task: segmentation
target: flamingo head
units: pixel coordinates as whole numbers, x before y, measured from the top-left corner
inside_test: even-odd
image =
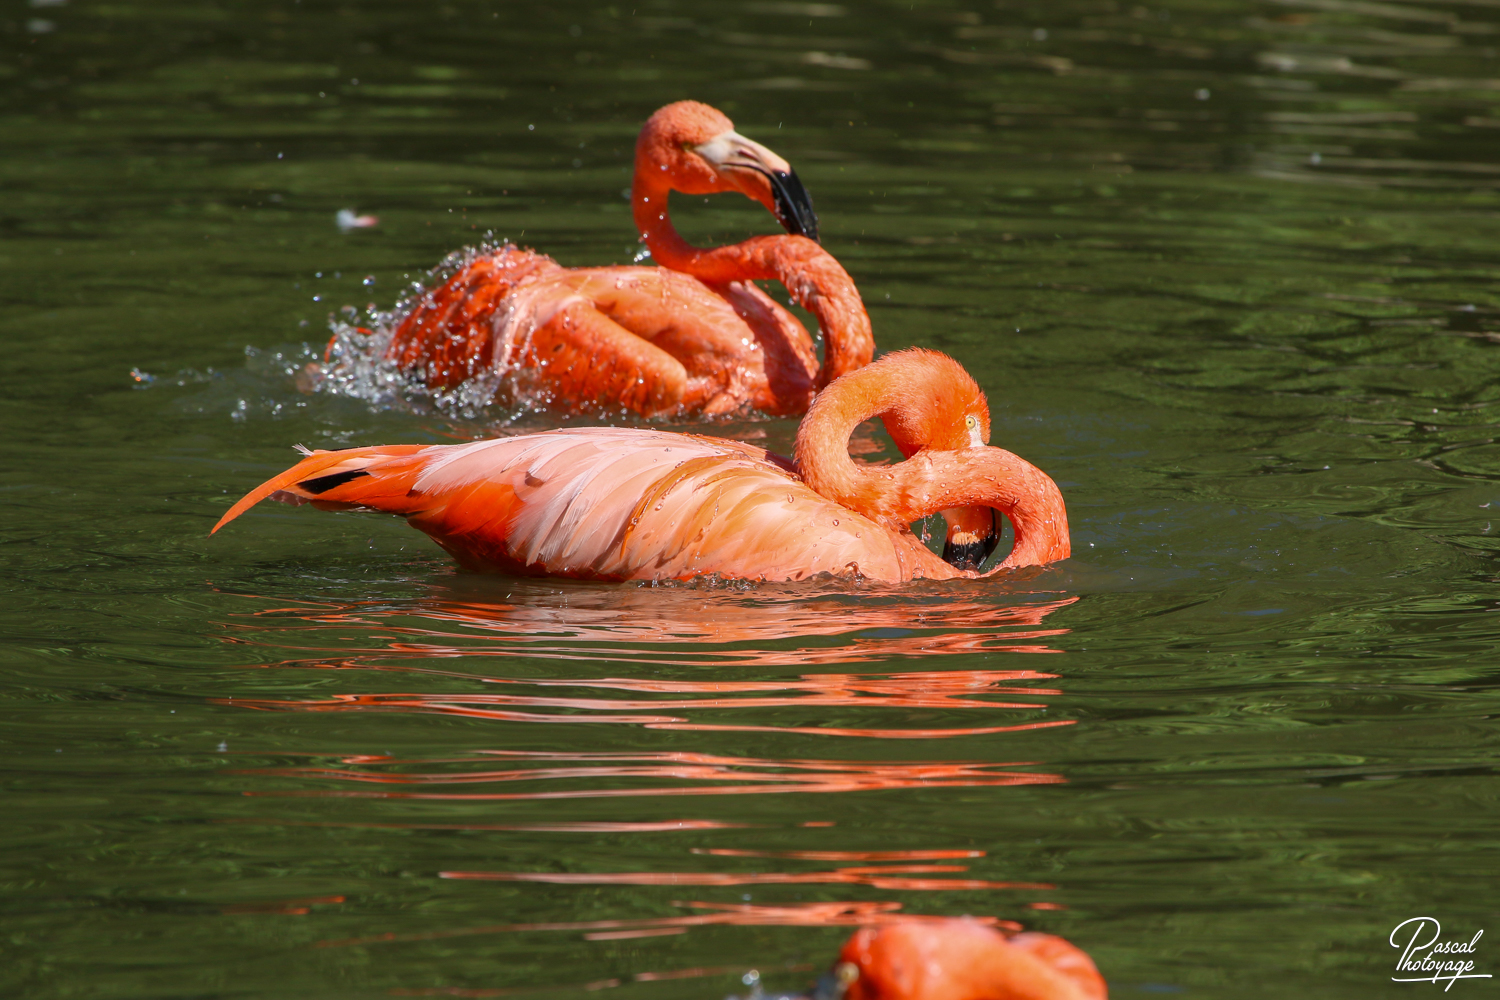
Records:
[[[887,354],[868,368],[866,378],[893,386],[891,402],[879,412],[887,430],[904,456],[908,458],[922,450],[955,451],[987,445],[990,435],[990,415],[985,394],[958,361],[939,352],[917,348]]]
[[[660,176],[665,186],[688,194],[707,194],[737,191],[767,207],[789,233],[818,240],[818,224],[810,196],[788,163],[770,149],[735,132],[732,121],[718,110],[696,101],[679,101],[657,110],[643,126],[636,147],[636,173],[638,185],[642,177]]]

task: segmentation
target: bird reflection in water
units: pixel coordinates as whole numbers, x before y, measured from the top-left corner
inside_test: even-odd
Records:
[[[462,756],[447,756],[433,764],[449,765],[506,763],[510,767],[422,772],[395,769],[422,762],[374,755],[343,757],[344,767],[311,766],[244,769],[238,773],[327,780],[386,787],[371,789],[248,791],[246,795],[277,797],[322,797],[444,801],[536,801],[577,799],[841,792],[950,787],[989,787],[1062,783],[1061,775],[1008,769],[1033,764],[1027,761],[1000,763],[986,761],[874,762],[785,758],[754,758],[691,752],[620,753],[596,752],[481,750]],[[588,780],[589,787],[510,792],[438,790],[442,786]],[[618,779],[713,782],[706,784],[617,787]],[[600,779],[612,779],[602,788]]]
[[[824,592],[804,587],[739,589],[590,587],[460,578],[421,601],[326,604],[276,602],[224,623],[228,641],[267,650],[262,668],[331,671],[353,678],[401,677],[404,690],[345,691],[313,698],[225,698],[220,703],[263,711],[418,713],[497,723],[494,746],[427,755],[369,753],[307,754],[308,763],[243,769],[238,773],[312,782],[310,787],[245,789],[255,798],[364,799],[398,802],[648,802],[692,797],[996,787],[1062,783],[1066,779],[1027,760],[923,759],[879,760],[641,748],[610,750],[508,748],[506,723],[627,726],[661,730],[919,741],[1068,726],[1070,719],[1037,718],[1062,691],[1049,683],[1059,675],[1032,669],[930,669],[952,655],[1056,653],[1046,640],[1067,633],[1045,620],[1077,599],[1048,593],[977,597],[971,590]],[[1061,909],[1061,904],[1024,898],[1054,889],[1049,883],[971,877],[967,863],[987,853],[975,849],[764,851],[713,846],[685,852],[721,870],[539,871],[452,870],[435,873],[454,883],[696,887],[840,885],[891,892],[1014,891],[1016,908]],[[599,942],[671,936],[714,925],[873,927],[913,919],[894,901],[758,905],[682,902],[692,913],[642,919],[491,925],[328,941],[324,947],[428,940],[459,935],[569,931]],[[698,819],[508,823],[355,822],[343,816],[333,822],[269,819],[249,822],[407,830],[436,829],[656,835],[759,825]],[[653,972],[589,987],[723,973],[706,968]],[[403,995],[501,996],[515,988],[411,990]],[[828,716],[866,710],[879,716],[855,726],[820,725]],[[987,924],[1015,934],[1021,925],[991,918]],[[939,726],[928,723],[934,712],[956,717]]]
[[[893,739],[933,739],[1069,725],[1071,720],[1018,720],[1001,725],[937,728],[851,728],[708,721],[675,713],[789,708],[801,715],[848,708],[956,711],[1045,710],[1045,702],[1000,700],[1002,696],[1048,697],[1062,692],[1034,684],[1056,675],[1028,669],[822,672],[769,680],[678,679],[649,668],[741,668],[874,663],[967,654],[1057,652],[1035,640],[1067,632],[1041,627],[1044,618],[1077,598],[998,604],[969,597],[952,600],[873,594],[823,596],[643,588],[546,589],[518,580],[515,588],[533,588],[519,600],[480,600],[460,594],[405,607],[384,603],[284,606],[255,612],[226,625],[231,640],[301,653],[264,664],[268,667],[382,672],[460,678],[489,689],[458,693],[358,692],[317,699],[233,699],[235,706],[284,711],[368,711],[432,713],[498,721],[569,724],[612,723],[673,730],[758,732]],[[460,658],[625,664],[649,669],[648,677],[505,677],[436,666]],[[563,688],[588,693],[584,696],[549,693]],[[383,640],[378,649],[367,646],[372,635]],[[348,634],[359,646],[338,641]]]

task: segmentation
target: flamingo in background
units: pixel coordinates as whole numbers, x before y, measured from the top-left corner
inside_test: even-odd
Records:
[[[856,287],[842,266],[817,244],[817,222],[809,195],[785,159],[737,133],[728,117],[701,102],[681,101],[658,110],[644,125],[637,141],[632,200],[635,223],[659,267],[563,268],[549,257],[509,245],[475,259],[421,301],[397,324],[383,355],[402,369],[420,373],[431,389],[451,388],[477,376],[507,372],[514,390],[566,411],[626,408],[646,416],[669,414],[719,415],[751,409],[777,415],[802,414],[819,388],[872,360],[871,326]],[[730,246],[699,250],[680,237],[667,217],[670,191],[695,194],[738,191],[770,208],[791,235],[755,237]],[[825,342],[821,367],[812,340],[799,321],[752,282],[779,279],[796,302],[816,315]]]
[[[979,921],[967,919],[905,919],[859,930],[845,943],[827,986],[818,995],[845,1000],[1107,1000],[1107,986],[1087,954],[1059,936],[1025,932],[1009,937]]]
[[[909,530],[910,522],[954,507],[961,520],[974,507],[998,510],[1012,521],[1016,543],[999,569],[1048,564],[1071,554],[1066,513],[1060,490],[1046,474],[1008,451],[984,445],[989,417],[983,395],[955,361],[936,352],[915,349],[896,353],[839,379],[822,392],[797,431],[796,466],[759,448],[728,440],[632,428],[577,428],[457,445],[398,445],[315,452],[246,495],[219,520],[214,532],[265,497],[335,508],[362,507],[401,514],[470,569],[597,580],[684,580],[704,575],[763,581],[799,580],[823,574],[893,582],[976,577],[978,571],[958,568],[933,555]],[[856,467],[846,451],[851,427],[877,414],[914,455],[889,467]],[[938,450],[931,444],[958,440],[958,450]]]

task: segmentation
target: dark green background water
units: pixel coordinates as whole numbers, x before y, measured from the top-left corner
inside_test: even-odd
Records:
[[[989,914],[1069,936],[1098,960],[1115,996],[1414,998],[1441,987],[1393,984],[1392,927],[1425,914],[1465,941],[1482,927],[1476,971],[1499,972],[1495,758],[1500,308],[1500,5],[1494,1],[839,2],[414,3],[410,2],[33,2],[0,12],[0,239],[3,593],[0,995],[33,998],[476,996],[601,984],[620,997],[720,998],[753,966],[776,988],[801,987],[850,930],[809,917],[812,902],[899,903],[907,913]],[[953,353],[990,393],[997,442],[1048,469],[1067,494],[1077,557],[1034,580],[904,588],[640,589],[468,577],[397,519],[264,506],[211,540],[206,531],[233,499],[295,458],[289,447],[453,440],[552,420],[495,413],[462,417],[297,390],[290,373],[321,345],[332,309],[389,304],[447,253],[493,230],[574,264],[625,263],[637,249],[625,199],[634,132],[653,108],[684,96],[710,101],[795,164],[817,201],[826,242],[861,285],[883,351],[919,343]],[[704,242],[775,230],[760,208],[727,196],[674,204],[683,231]],[[740,884],[621,885],[591,875],[640,872],[736,875]],[[453,872],[574,874],[582,885],[443,878]],[[744,906],[735,923],[684,927],[693,903]],[[785,448],[793,422],[717,426]],[[378,213],[379,228],[340,234],[338,209]]]

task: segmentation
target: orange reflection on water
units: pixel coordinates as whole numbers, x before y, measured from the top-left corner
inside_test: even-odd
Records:
[[[730,857],[769,858],[822,861],[907,861],[973,859],[988,856],[986,851],[972,849],[942,850],[862,851],[816,851],[798,850],[772,851],[720,848],[691,848],[690,853],[702,855]]]
[[[947,916],[902,914],[902,903],[890,901],[866,902],[817,902],[776,905],[730,904],[710,902],[675,902],[671,905],[709,912],[653,918],[563,922],[516,923],[401,934],[390,933],[318,942],[317,947],[365,946],[382,943],[406,943],[475,935],[534,932],[567,932],[584,933],[605,931],[726,925],[739,926],[872,926],[899,920],[947,920]],[[1019,932],[1023,927],[1017,922],[991,917],[975,917],[981,922],[1009,933]]]
[[[966,872],[967,865],[887,865],[843,868],[832,871],[794,873],[772,872],[736,873],[712,872],[625,872],[599,873],[443,871],[439,877],[451,879],[539,883],[573,885],[671,885],[704,886],[839,884],[861,885],[890,890],[936,891],[949,890],[1048,890],[1056,887],[1047,883],[996,881],[973,879],[926,879],[903,877],[912,874],[937,874]]]
[[[650,729],[708,732],[752,732],[889,739],[926,739],[981,735],[1068,726],[1075,720],[1053,720],[997,726],[930,728],[858,728],[811,726],[781,726],[693,722],[679,716],[655,714],[631,714],[610,709],[707,708],[842,706],[895,706],[910,708],[959,708],[1044,709],[1045,705],[948,699],[923,688],[928,674],[891,675],[891,680],[907,686],[909,697],[864,698],[856,696],[813,698],[642,701],[548,698],[516,695],[395,693],[391,694],[339,694],[323,699],[209,699],[210,703],[270,711],[343,712],[347,711],[437,714],[495,721],[571,724],[590,723],[631,724]],[[496,707],[501,705],[592,710],[588,715],[532,712]],[[846,679],[847,675],[832,675],[831,684]],[[570,682],[570,686],[582,686],[585,682]]]
[[[364,829],[496,831],[501,832],[616,833],[640,833],[735,829],[745,829],[749,824],[702,820],[628,821],[615,822],[599,821],[517,824],[364,823],[323,821],[307,821],[261,818],[221,819],[215,822],[251,825],[321,827]]]
[[[462,590],[502,585],[466,582],[435,590],[432,599],[407,607],[374,602],[309,603],[250,612],[225,626],[238,634],[230,641],[247,641],[245,633],[276,634],[270,645],[309,649],[294,641],[298,633],[335,630],[380,631],[389,644],[381,649],[352,649],[345,643],[335,653],[428,658],[487,656],[626,662],[661,665],[775,666],[806,665],[991,652],[1057,652],[1049,647],[1016,641],[1066,634],[1067,629],[1040,629],[1045,616],[1076,601],[1077,597],[1003,605],[955,593],[936,596],[874,589],[855,595],[810,595],[805,589],[765,587],[750,591],[710,591],[681,588],[574,588],[552,591],[534,582],[514,581],[521,600],[465,599]],[[727,644],[760,644],[818,637],[847,637],[845,643],[794,648],[735,648]]]
[[[583,934],[584,940],[595,941],[620,940],[653,937],[674,936],[686,933],[688,928],[651,928],[635,930],[602,931]]]
[[[999,604],[960,593],[933,595],[899,591],[828,595],[794,588],[716,591],[669,588],[553,588],[516,580],[518,602],[453,598],[439,589],[432,599],[403,607],[369,602],[278,607],[252,613],[233,623],[231,641],[316,652],[298,641],[299,633],[344,630],[361,646],[383,641],[379,648],[344,648],[333,658],[276,659],[264,667],[388,673],[460,679],[489,689],[472,692],[360,691],[313,699],[233,698],[234,705],[268,711],[418,713],[501,722],[626,725],[673,731],[789,734],[882,739],[931,739],[994,734],[1070,725],[1069,719],[981,726],[859,727],[704,720],[697,713],[726,710],[797,710],[826,718],[847,708],[932,712],[983,710],[1043,711],[1037,699],[1062,694],[1057,688],[1030,685],[1057,676],[1032,669],[809,673],[794,678],[706,679],[647,676],[519,677],[487,676],[438,666],[433,660],[489,657],[622,662],[641,667],[799,666],[994,652],[1058,652],[1046,646],[1018,642],[1068,631],[1038,628],[1046,616],[1078,598]],[[826,639],[828,644],[781,648],[788,640]]]
[[[437,772],[386,772],[374,768],[407,764],[393,759],[373,761],[360,755],[367,768],[290,767],[251,769],[239,772],[368,784],[429,786],[587,779],[635,779],[735,783],[711,785],[655,785],[637,788],[597,788],[510,792],[304,790],[246,792],[250,795],[484,801],[710,795],[855,792],[911,788],[1008,786],[1064,783],[1061,775],[1004,769],[1034,764],[1030,762],[951,761],[947,762],[881,762],[755,758],[688,752],[614,753],[576,753],[537,751],[488,750],[469,757],[449,759],[446,763],[477,763],[493,757],[530,765],[497,770]]]
[[[456,678],[491,685],[516,685],[543,688],[586,688],[658,694],[739,694],[787,691],[802,693],[798,699],[756,698],[633,701],[493,695],[456,698],[462,701],[585,709],[732,707],[783,707],[791,705],[927,708],[1039,708],[1037,703],[1013,703],[974,700],[975,696],[1001,694],[1035,696],[1062,694],[1055,688],[1004,686],[1000,682],[1054,679],[1059,675],[1031,670],[961,670],[881,673],[826,673],[763,681],[706,681],[618,677],[565,679],[496,677],[360,658],[338,661],[286,660],[268,667],[331,670],[370,670]]]

